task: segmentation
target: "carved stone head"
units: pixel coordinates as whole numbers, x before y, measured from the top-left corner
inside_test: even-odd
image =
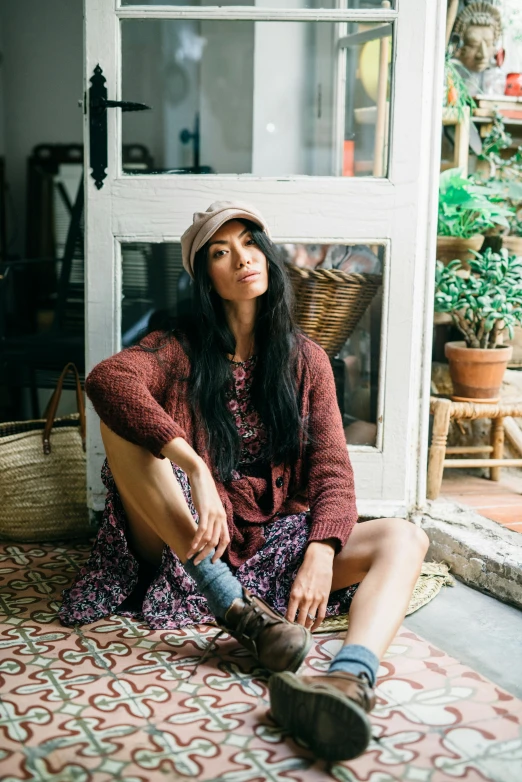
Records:
[[[455,55],[470,72],[483,72],[489,67],[496,50],[496,45],[502,31],[502,21],[500,11],[489,3],[482,0],[476,2],[472,2],[463,9],[458,16],[453,29],[453,33],[459,35],[462,43]]]

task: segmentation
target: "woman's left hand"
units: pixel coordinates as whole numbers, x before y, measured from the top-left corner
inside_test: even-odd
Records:
[[[298,572],[291,591],[286,617],[289,621],[303,625],[313,631],[318,628],[325,617],[327,604],[331,589],[333,573],[333,562],[335,551],[330,543],[315,541],[308,545],[303,562]]]

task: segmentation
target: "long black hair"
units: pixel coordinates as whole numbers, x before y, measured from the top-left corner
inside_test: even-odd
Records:
[[[266,257],[268,266],[268,289],[260,298],[254,333],[257,357],[252,386],[252,402],[267,430],[267,442],[263,456],[276,463],[290,463],[298,458],[303,436],[303,430],[296,381],[298,333],[292,317],[292,295],[289,281],[277,248],[270,239],[256,224],[246,220],[240,220],[250,232],[253,240]],[[180,319],[171,332],[182,341],[191,361],[191,373],[189,379],[189,395],[193,410],[204,420],[207,436],[207,445],[212,463],[222,481],[231,480],[232,470],[237,469],[241,444],[233,417],[226,405],[226,392],[233,381],[231,364],[226,355],[234,355],[236,347],[235,338],[228,326],[222,300],[211,286],[208,271],[208,243],[197,252],[194,261],[193,312],[189,318]]]

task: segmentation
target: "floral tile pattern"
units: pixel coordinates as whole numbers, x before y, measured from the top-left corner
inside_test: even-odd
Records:
[[[0,547],[0,777],[3,782],[30,780],[37,782],[148,782],[197,779],[206,782],[319,782],[326,779],[342,782],[520,782],[522,778],[522,702],[411,632],[400,630],[378,669],[377,706],[372,714],[373,740],[365,754],[351,762],[327,766],[281,731],[269,714],[267,675],[235,641],[223,635],[214,648],[210,647],[217,628],[207,626],[186,628],[178,632],[151,630],[142,623],[115,615],[88,626],[66,629],[55,619],[62,591],[90,550],[90,545],[8,544]],[[325,671],[342,643],[339,635],[318,635],[302,670],[308,673]]]

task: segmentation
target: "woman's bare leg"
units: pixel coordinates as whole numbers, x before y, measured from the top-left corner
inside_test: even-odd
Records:
[[[189,510],[181,488],[175,477],[169,459],[157,459],[146,449],[131,443],[117,435],[101,422],[102,437],[108,462],[129,522],[129,545],[143,559],[152,564],[159,564],[165,542],[175,552],[182,562],[186,561],[186,556],[197,528],[196,524]]]
[[[187,558],[197,526],[189,510],[181,489],[168,459],[159,460],[146,450],[119,437],[102,424],[101,429],[108,462],[129,521],[129,534],[136,551],[153,564],[158,564],[165,543],[175,552],[206,598],[210,609],[223,622],[222,626],[257,658],[262,666],[275,671],[296,670],[302,662],[311,643],[310,633],[304,627],[287,623],[265,605],[263,601],[248,593],[223,562],[209,563],[210,556],[195,567],[193,562],[187,565]],[[259,619],[263,614],[270,620],[260,626]]]
[[[374,681],[378,665],[402,621],[427,549],[427,536],[411,523],[400,519],[381,519],[356,524],[345,547],[334,559],[332,586],[333,591],[359,583],[350,611],[350,620],[344,648],[336,655],[327,673],[310,676],[296,676],[286,673],[275,674],[269,681],[271,712],[274,720],[295,738],[305,741],[316,755],[329,761],[350,760],[362,754],[371,739],[372,727],[367,715],[375,705]]]
[[[355,526],[345,547],[334,559],[332,591],[360,582],[352,602],[349,614],[349,627],[344,644],[357,644],[366,646],[381,660],[403,620],[429,544],[429,539],[422,529],[405,520],[392,518],[366,521]]]

